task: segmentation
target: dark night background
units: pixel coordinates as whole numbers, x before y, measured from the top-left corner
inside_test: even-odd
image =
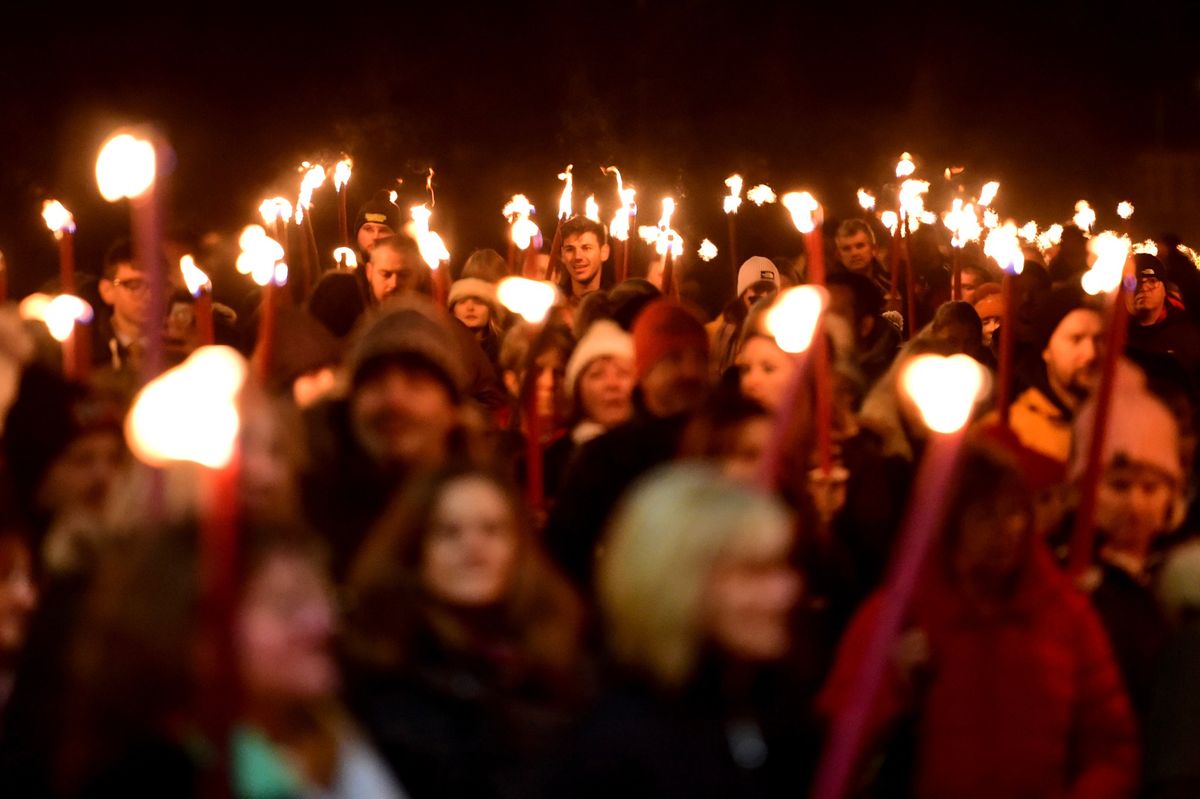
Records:
[[[81,269],[94,271],[107,243],[124,230],[125,204],[110,206],[99,197],[92,172],[99,146],[113,126],[156,120],[174,145],[178,161],[168,195],[172,227],[194,235],[253,223],[263,197],[296,194],[298,162],[353,155],[352,207],[400,177],[407,200],[422,195],[426,166],[437,169],[436,229],[443,233],[458,265],[474,246],[502,246],[505,229],[499,208],[513,192],[529,193],[548,227],[560,188],[555,176],[568,161],[576,164],[578,202],[596,183],[606,220],[612,214],[611,180],[600,180],[598,166],[615,162],[639,191],[643,225],[657,220],[660,196],[669,191],[681,199],[677,222],[692,252],[705,235],[724,248],[723,178],[734,171],[782,191],[810,187],[835,216],[853,209],[855,188],[886,183],[899,152],[910,149],[935,187],[929,205],[940,212],[949,190],[940,176],[946,165],[965,165],[969,190],[992,177],[1003,182],[998,207],[1021,221],[1066,221],[1076,200],[1086,196],[1112,226],[1116,201],[1129,198],[1139,207],[1134,234],[1147,235],[1168,226],[1198,237],[1200,92],[1195,3],[1132,3],[1111,10],[1094,3],[956,5],[953,12],[927,7],[733,2],[642,2],[602,4],[340,5],[318,12],[289,11],[283,4],[236,12],[116,14],[99,6],[70,15],[6,25],[0,48],[3,161],[0,177],[0,240],[16,295],[33,290],[57,270],[53,240],[39,218],[42,198],[58,197],[76,214]],[[779,207],[741,212],[742,253],[785,251],[789,227]],[[332,248],[336,209],[328,186],[317,193],[314,208],[324,253]],[[1157,158],[1184,171],[1156,177],[1147,165]],[[1175,200],[1152,199],[1166,181]]]

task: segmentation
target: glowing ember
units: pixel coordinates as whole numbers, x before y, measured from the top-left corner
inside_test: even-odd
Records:
[[[199,348],[181,364],[148,383],[138,394],[126,419],[125,432],[130,449],[137,458],[151,466],[164,466],[174,462],[192,462],[211,468],[220,468],[228,463],[235,450],[240,424],[237,400],[248,373],[246,361],[232,348],[221,346]]]
[[[565,220],[571,216],[573,208],[573,177],[572,173],[573,165],[569,164],[566,168],[564,172],[558,175],[558,179],[565,182],[564,188],[560,198],[558,212],[558,218]]]
[[[860,206],[866,211],[870,211],[874,209],[876,204],[876,198],[864,188],[857,189],[857,199]]]
[[[991,181],[984,184],[980,192],[978,200],[978,205],[982,207],[990,206],[997,194],[1000,185],[998,181]]]
[[[72,333],[77,322],[84,324],[91,322],[94,314],[91,305],[77,296],[66,294],[51,296],[40,293],[34,293],[22,300],[18,308],[20,318],[39,321],[45,324],[53,338],[60,343],[65,342]]]
[[[353,269],[357,268],[358,264],[356,252],[352,249],[347,247],[339,247],[334,249],[333,254],[334,262],[343,264],[346,268]]]
[[[915,171],[915,165],[911,155],[907,152],[903,152],[896,166],[895,174],[897,178],[906,178],[912,175]]]
[[[926,426],[933,431],[945,434],[957,432],[964,427],[986,384],[986,375],[982,366],[969,356],[960,353],[949,357],[927,354],[913,357],[904,368],[901,377],[903,389],[917,407]]]
[[[353,164],[352,159],[347,156],[336,163],[333,169],[332,179],[336,190],[340,192],[345,188],[351,178]]]
[[[718,254],[718,249],[714,243],[705,238],[701,243],[698,252],[700,259],[706,262],[713,260]]]
[[[810,345],[819,319],[826,305],[827,297],[824,289],[813,285],[803,285],[784,290],[767,311],[764,321],[767,330],[775,339],[778,346],[786,352],[797,353],[806,351]]]
[[[1118,204],[1117,209],[1118,216],[1123,220],[1127,220],[1131,218],[1134,212],[1134,207],[1132,203],[1127,201],[1123,201]]]
[[[600,214],[599,207],[594,195],[589,195],[585,201],[585,207],[584,214],[586,218],[596,222],[600,222]]]
[[[43,204],[42,216],[48,228],[54,233],[56,238],[60,238],[65,233],[74,233],[76,228],[72,214],[57,200],[46,200]]]
[[[180,260],[180,269],[189,292],[196,298],[205,290],[211,290],[211,282],[206,274],[197,266],[192,255],[186,254]]]
[[[724,199],[723,207],[726,214],[736,213],[742,202],[741,195],[743,187],[743,178],[739,175],[735,174],[728,177],[725,181],[725,185],[729,188],[730,192]]]
[[[96,177],[100,192],[106,200],[112,202],[122,198],[135,198],[146,192],[154,183],[156,176],[156,153],[153,144],[128,134],[118,134],[109,139],[102,148],[96,164]]]
[[[1024,256],[1014,223],[1010,222],[1003,226],[990,231],[984,243],[984,254],[993,259],[1001,269],[1010,274],[1019,274],[1023,271],[1024,261]]]
[[[497,296],[500,303],[505,307],[521,316],[528,322],[539,323],[544,320],[557,298],[556,288],[549,282],[532,280],[519,277],[506,277],[497,284]]]
[[[514,196],[503,208],[502,213],[509,221],[511,225],[510,236],[515,245],[522,250],[528,249],[534,239],[540,232],[539,228],[529,217],[535,209],[525,195],[519,194]]]
[[[1091,208],[1089,203],[1085,200],[1079,200],[1075,206],[1075,213],[1073,217],[1073,222],[1079,229],[1085,233],[1089,233],[1095,223],[1096,217],[1095,211]]]
[[[1130,240],[1126,237],[1118,235],[1110,231],[1105,231],[1089,240],[1089,249],[1095,258],[1091,267],[1082,277],[1082,287],[1090,295],[1112,292],[1118,288],[1124,275],[1125,265],[1130,253]]]
[[[794,225],[801,233],[806,234],[812,232],[817,225],[816,214],[820,208],[819,204],[809,192],[791,192],[783,196],[779,202],[789,211]]]
[[[764,184],[759,184],[750,189],[746,193],[746,198],[760,208],[762,205],[776,202],[777,197],[775,192],[768,186]]]

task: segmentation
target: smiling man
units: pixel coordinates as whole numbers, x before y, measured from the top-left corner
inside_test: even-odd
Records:
[[[561,287],[573,303],[577,303],[585,295],[603,287],[603,264],[608,259],[610,251],[605,226],[584,216],[577,215],[567,220],[562,227],[562,241],[560,257],[569,282],[564,281]]]

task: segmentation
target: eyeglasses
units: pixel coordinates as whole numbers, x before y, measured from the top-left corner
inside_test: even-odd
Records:
[[[148,281],[140,278],[132,278],[130,279],[114,279],[111,281],[114,286],[123,287],[129,291],[135,293],[139,293],[149,288]]]

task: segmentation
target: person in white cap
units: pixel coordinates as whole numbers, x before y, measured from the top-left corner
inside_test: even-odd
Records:
[[[720,315],[705,327],[709,335],[712,361],[718,375],[723,373],[734,364],[738,344],[746,318],[751,308],[760,301],[772,299],[780,289],[780,271],[770,259],[760,256],[752,256],[739,267],[735,298]]]

